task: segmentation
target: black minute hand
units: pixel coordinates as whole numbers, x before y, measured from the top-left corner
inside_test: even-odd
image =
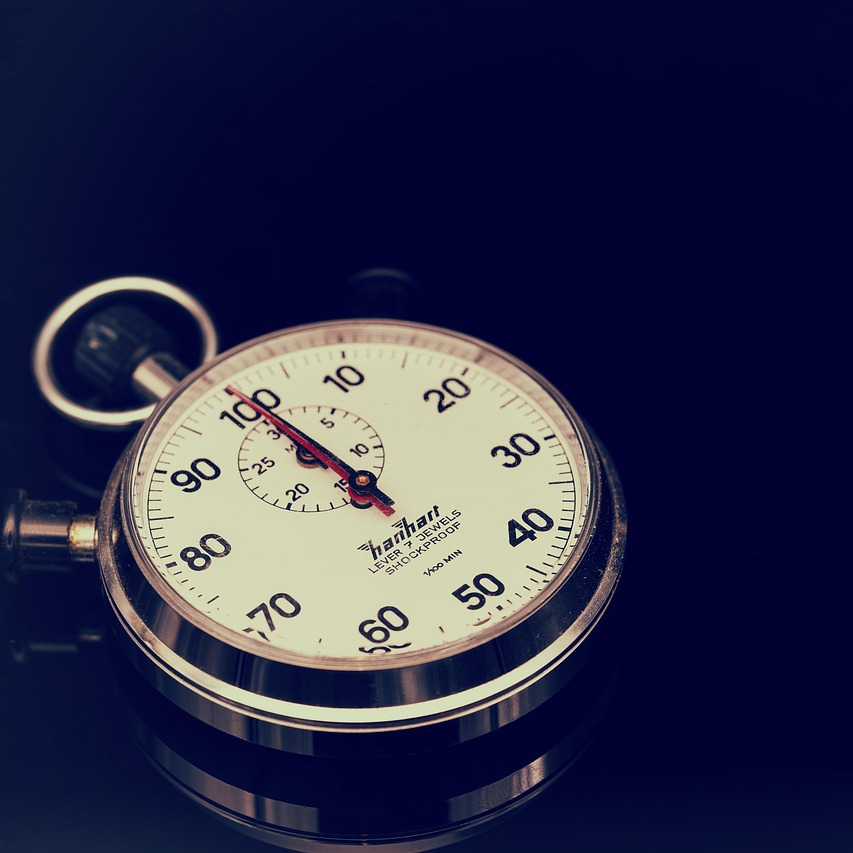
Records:
[[[392,508],[394,501],[378,488],[375,475],[365,470],[356,470],[318,442],[287,421],[246,395],[228,385],[226,392],[236,397],[255,411],[275,427],[315,457],[348,483],[348,491],[350,498],[356,505],[366,502],[373,505],[388,517],[396,511]]]

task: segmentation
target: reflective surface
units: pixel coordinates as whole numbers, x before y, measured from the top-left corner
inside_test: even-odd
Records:
[[[272,844],[298,850],[345,850],[361,845],[369,837],[375,846],[396,853],[432,849],[493,829],[493,823],[523,805],[567,771],[589,745],[599,729],[615,686],[614,657],[603,643],[593,661],[557,695],[520,720],[465,743],[440,746],[428,737],[387,741],[371,757],[354,760],[355,754],[335,755],[321,747],[322,756],[307,757],[244,742],[205,725],[177,709],[149,686],[118,649],[115,662],[132,735],[155,768],[181,793],[251,836]],[[363,743],[354,748],[370,751]]]
[[[752,849],[799,853],[851,850],[849,649],[844,466],[851,173],[847,119],[850,84],[850,15],[816,8],[807,15],[679,4],[662,11],[591,8],[567,21],[559,4],[421,5],[376,4],[367,16],[361,4],[252,4],[176,10],[175,3],[8,3],[0,5],[3,105],[0,282],[0,358],[4,366],[0,480],[44,499],[75,496],[91,509],[128,437],[82,434],[47,413],[30,379],[30,350],[37,328],[54,305],[85,283],[123,273],[161,276],[192,289],[217,317],[226,346],[283,325],[348,316],[352,293],[341,285],[354,271],[379,264],[401,266],[422,281],[421,318],[488,339],[547,373],[595,426],[618,464],[632,512],[631,567],[621,591],[625,657],[605,731],[569,773],[491,833],[460,842],[460,852],[575,849],[579,853]],[[180,795],[139,755],[109,690],[101,651],[40,658],[21,668],[4,658],[0,693],[0,842],[15,852],[122,850],[261,852],[267,848],[220,825]],[[69,583],[31,583],[3,614],[5,629],[26,615],[31,635],[52,644],[99,608]],[[581,343],[596,363],[579,375],[558,356],[567,318],[580,318]],[[190,364],[199,342],[175,319]]]

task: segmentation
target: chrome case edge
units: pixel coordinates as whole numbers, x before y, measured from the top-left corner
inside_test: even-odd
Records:
[[[429,724],[431,742],[451,743],[465,741],[495,729],[531,711],[572,680],[583,667],[589,650],[586,639],[604,612],[616,586],[621,570],[625,544],[626,519],[621,487],[608,456],[596,442],[602,474],[602,501],[593,520],[595,528],[587,549],[572,576],[578,582],[586,580],[593,587],[582,613],[587,615],[583,630],[578,632],[564,650],[512,690],[446,714],[358,726],[326,724],[305,715],[271,714],[253,704],[227,699],[230,685],[224,681],[216,691],[198,683],[198,675],[207,674],[203,667],[194,667],[174,652],[141,618],[128,591],[128,578],[134,579],[138,592],[153,594],[128,550],[120,512],[120,491],[127,460],[118,463],[106,488],[99,519],[99,559],[106,596],[116,638],[139,671],[161,693],[190,714],[216,728],[250,742],[305,754],[319,752],[314,734],[392,731]],[[188,646],[200,641],[200,630],[169,608],[164,601],[157,603],[169,617],[159,623],[171,625],[174,638],[183,637]],[[578,626],[579,618],[561,636]],[[328,739],[324,739],[323,751],[329,748]],[[170,666],[165,657],[171,657],[175,666]],[[232,650],[232,655],[246,655]]]

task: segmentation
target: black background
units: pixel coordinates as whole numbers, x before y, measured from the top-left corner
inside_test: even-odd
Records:
[[[86,283],[121,275],[149,275],[181,284],[202,298],[217,319],[225,347],[276,328],[346,315],[343,282],[358,270],[378,265],[404,268],[424,285],[427,302],[418,318],[482,337],[525,359],[560,387],[608,445],[623,478],[629,506],[629,555],[621,593],[622,679],[607,729],[572,773],[496,831],[460,845],[457,850],[839,851],[853,849],[849,640],[842,585],[850,566],[843,502],[846,325],[851,223],[851,33],[850,12],[725,9],[682,4],[568,14],[559,3],[9,3],[0,9],[0,349],[3,364],[0,487],[27,487],[32,497],[74,497],[87,508],[124,441],[63,425],[41,402],[29,375],[28,354],[39,324],[57,302]],[[0,851],[262,850],[184,803],[136,754],[113,710],[97,648],[80,654],[3,663],[0,712]],[[77,616],[62,585],[39,594]],[[38,599],[29,616],[42,631]]]

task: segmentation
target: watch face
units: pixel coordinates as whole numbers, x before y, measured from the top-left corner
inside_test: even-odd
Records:
[[[593,484],[583,429],[556,392],[517,360],[478,341],[428,326],[377,321],[342,321],[298,328],[259,339],[228,353],[190,378],[146,426],[131,457],[125,508],[133,543],[152,582],[190,619],[256,654],[295,660],[310,666],[391,666],[426,657],[441,657],[497,635],[541,605],[569,573],[582,546]]]

